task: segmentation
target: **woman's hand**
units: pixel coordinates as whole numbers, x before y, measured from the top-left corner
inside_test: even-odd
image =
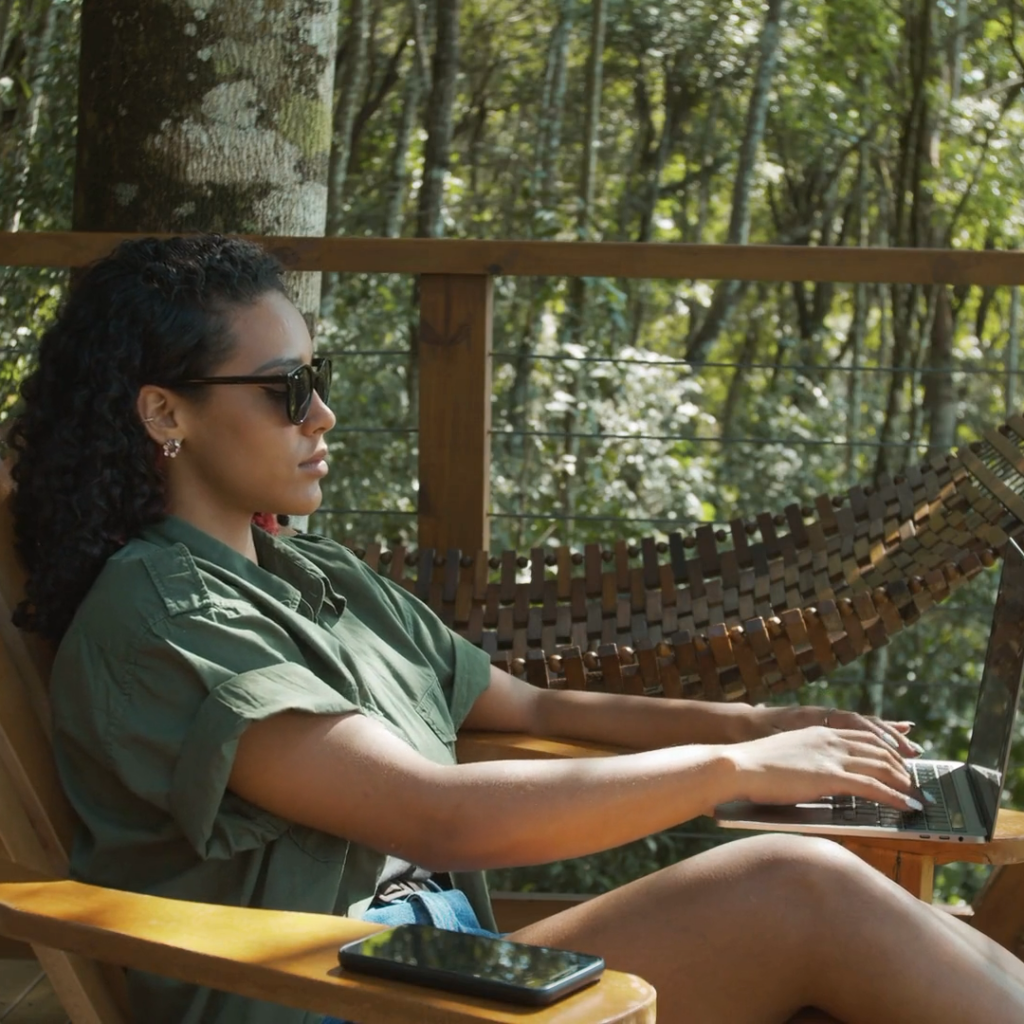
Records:
[[[875,716],[864,716],[854,712],[831,708],[808,706],[788,706],[784,707],[755,707],[751,712],[757,722],[760,736],[770,736],[777,733],[808,728],[817,725],[827,725],[830,729],[857,730],[872,733],[888,744],[902,757],[917,757],[923,752],[923,748],[907,736],[914,723],[904,721],[898,722],[885,721]]]
[[[904,810],[922,810],[921,798],[897,752],[874,731],[869,729],[837,729],[819,725],[805,729],[781,732],[756,740],[723,747],[736,770],[736,798],[769,804],[789,804],[816,800],[826,795],[853,795],[882,802]]]

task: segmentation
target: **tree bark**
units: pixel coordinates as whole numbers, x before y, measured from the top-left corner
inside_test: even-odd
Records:
[[[365,82],[369,37],[369,0],[351,0],[349,29],[343,57],[339,56],[335,69],[335,94],[327,184],[328,188],[325,227],[325,235],[341,235],[344,218],[344,200],[357,106]],[[322,316],[328,315],[337,289],[339,278],[335,272],[323,273],[320,310]]]
[[[1006,406],[1008,415],[1018,412],[1018,386],[1017,375],[1019,363],[1021,288],[1013,285],[1010,292],[1010,302],[1006,359],[1007,378],[1006,387]]]
[[[343,204],[353,131],[359,99],[363,91],[366,73],[369,37],[369,0],[351,0],[349,29],[343,59],[339,61],[335,74],[335,91],[337,95],[333,112],[332,139],[328,175],[328,200],[326,220],[326,235],[341,234],[343,219]]]
[[[750,204],[756,159],[764,134],[771,88],[777,61],[783,21],[784,0],[768,0],[765,20],[760,37],[758,63],[748,107],[745,132],[741,146],[732,197],[730,220],[726,239],[729,244],[744,244],[748,241],[751,216]],[[696,363],[704,362],[711,348],[731,318],[741,294],[740,282],[724,280],[716,286],[708,312],[697,331],[688,341],[686,357]]]
[[[861,428],[862,378],[860,369],[866,339],[869,301],[867,287],[863,282],[854,285],[853,302],[853,314],[850,335],[850,351],[852,367],[849,378],[846,434],[849,445],[846,454],[847,471],[851,478],[856,462],[856,449],[852,444],[859,439]],[[859,146],[857,181],[856,185],[857,197],[858,246],[863,247],[869,245],[869,233],[867,189],[868,155],[866,139]]]
[[[408,168],[408,155],[413,131],[419,111],[423,87],[423,80],[419,68],[419,60],[414,54],[406,74],[402,94],[402,108],[391,156],[388,180],[385,186],[386,203],[383,224],[383,235],[390,238],[399,237],[402,231],[403,215],[409,177]]]
[[[606,0],[592,0],[591,40],[586,73],[586,106],[577,211],[577,235],[582,241],[590,237],[594,187],[597,165],[598,137],[603,79],[603,57],[606,22]],[[586,287],[584,279],[576,276],[570,283],[565,325],[567,337],[573,342],[578,341],[581,329]]]
[[[586,103],[585,122],[577,216],[577,234],[580,239],[589,239],[591,231],[591,218],[597,163],[598,139],[603,81],[603,58],[607,11],[606,0],[592,0],[591,42],[587,68]],[[583,318],[586,295],[586,283],[583,277],[573,277],[570,282],[564,325],[564,337],[570,343],[578,343],[582,334]],[[576,414],[574,404],[579,392],[580,376],[578,371],[573,377],[568,390],[574,400],[564,420],[564,467],[574,466],[578,451],[578,440],[573,434],[576,424]],[[566,515],[572,515],[571,473],[565,467],[561,477],[561,500]],[[566,527],[571,531],[571,523]]]
[[[567,63],[573,0],[563,0],[547,49],[539,129],[536,142],[532,186],[533,209],[527,237],[547,234],[553,224],[547,217],[553,197],[561,138],[567,81]],[[532,277],[524,290],[526,310],[513,368],[514,377],[507,398],[507,422],[514,431],[524,429],[529,399],[529,387],[533,364],[532,356],[538,333],[539,318],[550,292],[551,282],[545,277]],[[526,448],[522,436],[512,435],[506,439],[506,449],[525,455]]]
[[[928,424],[928,455],[946,453],[954,446],[956,431],[956,396],[952,373],[953,367],[953,348],[955,325],[947,286],[939,286],[936,298],[936,305],[931,327],[928,366],[930,372],[926,375],[924,401]]]
[[[25,130],[19,146],[15,148],[15,170],[13,176],[15,202],[8,225],[8,230],[16,231],[20,230],[33,154],[41,116],[46,97],[46,80],[49,69],[49,56],[54,37],[58,7],[52,0],[43,0],[35,14],[38,21],[33,31],[27,31],[27,44],[23,74],[29,88],[29,94],[24,114]]]
[[[75,230],[136,231],[215,231],[294,235],[322,235],[326,216],[332,76],[338,18],[337,0],[285,0],[255,8],[246,0],[211,0],[202,4],[140,4],[135,0],[83,0],[78,142],[73,223]],[[319,307],[319,275],[303,274],[290,283],[299,308],[311,317]]]
[[[546,208],[551,198],[555,181],[555,167],[560,146],[567,77],[567,59],[571,20],[571,0],[565,0],[560,6],[558,18],[550,37],[545,66],[545,74],[541,106],[541,119],[534,166],[533,192],[536,208],[542,210]]]
[[[436,40],[431,75],[432,81],[426,116],[427,139],[425,143],[423,177],[419,195],[416,237],[443,237],[443,203],[445,182],[450,164],[450,153],[453,130],[453,113],[459,62],[459,0],[437,0]]]

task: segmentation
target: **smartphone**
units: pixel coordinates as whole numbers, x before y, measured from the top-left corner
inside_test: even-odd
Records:
[[[402,981],[495,1000],[536,1006],[549,1004],[599,979],[605,966],[602,958],[586,954],[513,942],[494,936],[479,936],[440,929],[430,925],[406,924],[340,947],[339,960],[343,968]]]

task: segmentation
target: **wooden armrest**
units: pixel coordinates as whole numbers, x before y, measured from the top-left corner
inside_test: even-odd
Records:
[[[594,1024],[598,1022],[649,1024],[655,1020],[654,989],[640,978],[608,970],[597,984],[545,1009],[530,1010],[342,971],[337,962],[338,946],[381,930],[380,925],[337,916],[219,906],[141,895],[68,881],[39,881],[26,872],[34,880],[0,882],[0,932],[13,938],[73,952],[96,959],[315,1012],[353,1018],[364,1024],[455,1024],[487,1021],[502,1024]],[[7,866],[5,878],[18,875]]]
[[[462,763],[507,759],[603,757],[629,752],[628,748],[605,744],[549,737],[537,737],[526,734],[479,731],[465,731],[459,733],[456,746],[458,761]]]

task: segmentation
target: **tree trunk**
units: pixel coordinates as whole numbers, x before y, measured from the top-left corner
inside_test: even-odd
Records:
[[[25,32],[29,43],[25,57],[24,76],[28,85],[29,95],[25,110],[25,129],[20,145],[15,150],[15,172],[13,176],[15,202],[8,226],[11,231],[19,231],[32,162],[32,152],[35,146],[40,120],[46,97],[46,80],[49,69],[49,57],[54,37],[57,16],[61,7],[50,0],[43,0],[35,14],[38,20],[35,31]]]
[[[1007,378],[1006,389],[1006,406],[1008,415],[1018,412],[1018,386],[1017,375],[1019,364],[1019,347],[1020,341],[1019,330],[1020,320],[1021,290],[1019,286],[1013,286],[1010,291],[1010,302],[1006,359]]]
[[[603,73],[603,57],[606,20],[606,0],[592,0],[591,42],[587,65],[586,104],[579,190],[577,202],[577,235],[582,241],[590,237],[592,205],[597,165],[598,135],[600,120]],[[585,280],[581,277],[574,277],[570,282],[565,322],[566,334],[570,341],[577,342],[580,335],[585,297]]]
[[[357,107],[363,90],[366,72],[369,36],[369,0],[351,0],[349,29],[343,58],[337,61],[335,71],[335,102],[332,120],[332,133],[327,180],[328,188],[325,235],[341,235],[344,216],[344,195]],[[321,314],[326,315],[337,288],[339,275],[329,272],[323,275],[323,291],[321,299]]]
[[[564,0],[560,7],[558,19],[552,31],[547,54],[541,106],[540,123],[534,168],[533,194],[537,211],[546,209],[552,195],[555,178],[555,169],[560,146],[563,114],[567,80],[567,59],[570,34],[571,0]]]
[[[539,130],[536,144],[532,188],[533,208],[528,237],[548,233],[550,226],[547,216],[553,197],[561,138],[567,81],[567,60],[570,37],[572,0],[563,0],[547,51]],[[533,276],[524,290],[526,297],[526,313],[513,367],[514,376],[507,400],[507,422],[514,432],[525,427],[533,353],[540,323],[539,319],[550,291],[549,279]],[[507,438],[507,449],[524,456],[526,449],[522,436],[514,435]]]
[[[784,0],[768,0],[765,20],[760,37],[758,65],[749,102],[744,137],[740,148],[737,172],[734,182],[730,220],[726,239],[729,244],[744,244],[748,241],[751,216],[750,203],[757,154],[763,138],[772,83],[777,60],[782,27]],[[700,326],[688,342],[686,357],[696,363],[704,362],[712,346],[731,318],[742,292],[739,281],[723,281],[716,286],[708,312]]]
[[[850,335],[851,368],[849,379],[846,437],[849,445],[846,455],[847,474],[852,478],[857,450],[853,445],[859,438],[861,430],[862,380],[861,372],[858,368],[861,364],[866,339],[869,302],[867,286],[862,282],[854,285],[853,302],[853,314]],[[859,147],[857,179],[857,197],[858,245],[865,248],[869,243],[869,231],[867,189],[868,154],[866,141],[862,141]]]
[[[4,68],[6,61],[6,57],[8,42],[8,31],[11,24],[13,11],[13,0],[0,0],[0,69]]]
[[[436,41],[433,60],[431,89],[426,114],[427,139],[425,143],[423,177],[419,195],[416,237],[443,237],[443,203],[445,182],[450,162],[450,153],[453,130],[453,113],[459,62],[459,0],[437,0]]]
[[[430,76],[431,86],[426,109],[426,136],[422,179],[418,199],[416,237],[440,238],[444,235],[443,204],[454,126],[454,105],[459,64],[459,0],[436,0],[435,45]],[[409,334],[409,357],[406,368],[406,386],[409,414],[415,422],[418,406],[419,282],[412,286]]]
[[[135,231],[215,231],[294,235],[322,235],[326,216],[332,76],[338,18],[337,0],[285,0],[255,8],[246,0],[215,0],[193,5],[140,4],[135,0],[83,0],[78,142],[73,221],[74,230]],[[299,309],[311,316],[319,308],[319,275],[298,273],[290,284]]]
[[[607,8],[605,0],[592,0],[591,44],[587,67],[586,107],[577,219],[577,234],[580,239],[586,239],[590,236],[592,208],[596,173],[603,78],[603,58]],[[568,342],[578,344],[581,338],[586,294],[585,280],[581,277],[573,277],[570,282],[564,325],[564,336]],[[573,434],[576,424],[575,407],[571,406],[564,421],[564,466],[574,466],[579,441]],[[572,514],[571,475],[567,467],[562,473],[561,486],[562,505],[567,516]],[[580,375],[577,370],[568,389],[575,403],[579,391]],[[566,529],[571,531],[571,522]]]
[[[363,91],[366,73],[369,37],[369,0],[351,0],[351,18],[343,59],[338,62],[335,75],[335,91],[337,95],[333,114],[332,139],[328,176],[328,202],[326,220],[326,235],[339,235],[342,229],[344,192],[349,162],[352,134],[358,103]]]
[[[885,686],[889,659],[889,648],[884,646],[867,652],[863,660],[863,686],[858,704],[857,711],[864,715],[882,716],[884,711]]]
[[[947,287],[939,285],[931,328],[928,362],[929,372],[926,377],[924,403],[929,425],[929,455],[947,452],[954,446],[956,431],[956,396],[952,373],[955,326]]]
[[[408,155],[413,131],[419,111],[423,87],[423,80],[419,68],[419,59],[414,55],[407,72],[403,85],[401,113],[391,157],[389,176],[385,189],[386,201],[383,225],[383,236],[394,238],[401,236],[405,201],[409,178],[408,167]]]

